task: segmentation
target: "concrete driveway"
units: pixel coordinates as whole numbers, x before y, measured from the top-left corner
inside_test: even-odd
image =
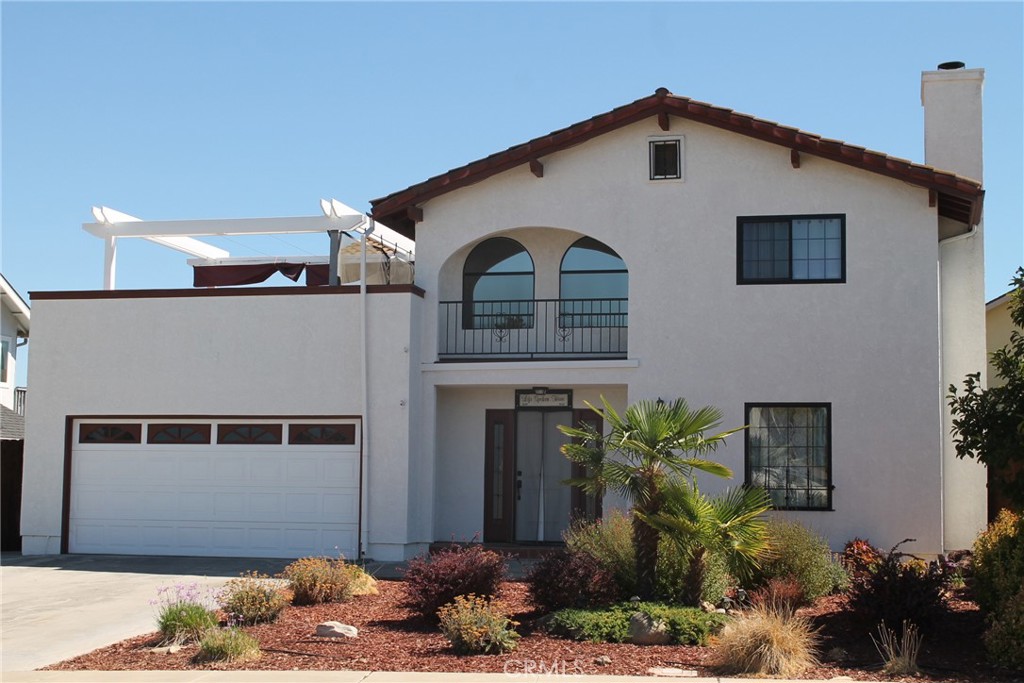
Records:
[[[243,571],[256,570],[271,574],[279,572],[290,561],[275,559],[110,556],[106,555],[23,556],[4,552],[0,557],[0,671],[26,671],[57,662],[130,637],[155,631],[155,608],[149,604],[160,587],[193,582],[216,589]]]

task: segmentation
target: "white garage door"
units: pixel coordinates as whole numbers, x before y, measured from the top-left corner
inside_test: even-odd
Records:
[[[118,418],[114,420],[82,420],[75,423],[72,439],[71,499],[68,535],[70,553],[275,557],[291,558],[314,555],[357,557],[359,515],[359,426],[356,421],[311,419],[191,420]]]

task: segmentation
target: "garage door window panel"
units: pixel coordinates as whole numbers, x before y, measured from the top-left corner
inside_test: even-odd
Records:
[[[229,445],[280,445],[282,441],[282,424],[220,424],[218,428],[218,444]]]
[[[211,444],[211,424],[150,424],[148,428],[147,443],[152,444]]]
[[[79,433],[79,443],[88,444],[137,444],[141,443],[142,424],[119,423],[115,424],[104,423],[102,424],[82,424]]]
[[[355,425],[351,424],[290,424],[289,429],[289,445],[351,445],[355,443]]]

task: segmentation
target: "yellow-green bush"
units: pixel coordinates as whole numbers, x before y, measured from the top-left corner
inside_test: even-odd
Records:
[[[1003,604],[1015,596],[1024,584],[1024,518],[1004,508],[986,531],[979,535],[974,545],[975,594],[980,607],[990,613],[997,613]]]
[[[455,597],[454,601],[441,607],[437,613],[442,634],[447,638],[458,654],[500,654],[515,649],[519,635],[514,629],[517,623],[509,619],[507,614],[498,603],[473,594]]]
[[[1015,596],[1005,603],[995,615],[990,627],[984,636],[985,647],[991,660],[999,665],[1016,670],[1024,671],[1024,585]]]
[[[289,581],[289,585],[293,593],[293,603],[297,605],[308,605],[332,602],[346,602],[353,596],[357,575],[361,570],[345,563],[343,559],[333,559],[325,557],[308,557],[299,559],[285,567],[281,576]]]
[[[199,651],[197,658],[204,661],[223,661],[232,662],[249,661],[258,658],[261,653],[258,642],[255,638],[237,628],[219,629],[208,631],[199,644]]]
[[[228,581],[218,597],[221,608],[228,613],[231,620],[246,625],[276,621],[282,611],[289,601],[281,586],[267,575],[252,571],[242,575],[238,578]]]

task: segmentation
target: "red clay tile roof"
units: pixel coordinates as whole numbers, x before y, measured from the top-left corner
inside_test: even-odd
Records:
[[[431,199],[552,153],[581,143],[600,135],[652,116],[675,116],[724,129],[795,150],[880,174],[935,191],[939,215],[972,225],[980,220],[984,191],[979,182],[952,173],[797,129],[670,93],[667,89],[659,88],[655,94],[462,166],[381,198],[371,200],[372,212],[376,219],[409,237],[415,237],[416,207]]]

